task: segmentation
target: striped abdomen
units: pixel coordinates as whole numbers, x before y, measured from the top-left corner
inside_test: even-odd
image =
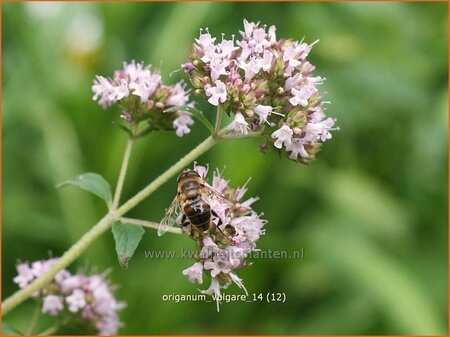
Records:
[[[204,201],[200,198],[192,201],[188,201],[185,205],[183,209],[184,213],[192,225],[198,229],[203,232],[209,229],[210,222],[211,218],[211,212],[210,205]]]

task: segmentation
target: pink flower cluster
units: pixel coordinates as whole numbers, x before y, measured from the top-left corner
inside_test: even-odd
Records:
[[[225,289],[233,282],[247,293],[241,278],[237,276],[236,271],[247,266],[246,257],[256,249],[256,241],[266,232],[263,228],[266,222],[250,207],[259,198],[250,198],[244,201],[242,200],[247,190],[246,183],[243,187],[231,188],[226,180],[222,178],[218,170],[214,172],[211,188],[226,198],[211,198],[209,202],[213,213],[213,222],[217,230],[210,230],[207,235],[193,237],[199,249],[198,260],[195,264],[183,271],[183,273],[191,283],[203,284],[203,275],[211,276],[211,283],[208,289],[200,291],[204,294],[213,295],[216,301],[218,312],[221,299],[221,289]],[[202,178],[206,178],[207,170],[204,166],[196,166],[195,169]],[[188,234],[190,230],[184,227]]]
[[[91,275],[77,274],[73,275],[66,270],[61,270],[54,278],[49,285],[33,294],[33,297],[42,299],[42,313],[53,316],[62,315],[75,315],[77,319],[80,319],[94,329],[101,335],[116,335],[120,324],[117,312],[126,305],[116,300],[109,284],[102,275]],[[16,266],[18,274],[13,280],[20,288],[24,288],[35,279],[46,273],[58,259],[54,258],[53,259],[37,261],[30,263],[20,263]]]
[[[244,20],[244,31],[240,32],[241,40],[235,41],[234,35],[230,40],[225,39],[223,34],[220,42],[209,33],[208,29],[201,31],[190,52],[190,62],[182,65],[183,70],[189,74],[196,94],[205,96],[209,103],[215,106],[221,105],[226,112],[235,118],[228,128],[230,132],[245,135],[249,130],[261,132],[278,149],[286,152],[292,160],[306,162],[315,158],[315,154],[319,151],[322,143],[332,137],[330,131],[334,129],[335,119],[325,117],[322,96],[318,88],[323,83],[324,78],[313,76],[314,67],[306,58],[316,42],[309,44],[288,39],[276,40],[276,26],[271,26],[267,31],[266,26]],[[263,149],[268,144],[263,144]]]
[[[189,113],[185,111],[181,110],[169,113],[164,111],[165,109],[176,106],[193,106],[189,101],[189,92],[185,90],[185,84],[180,82],[173,86],[163,85],[161,76],[159,72],[150,72],[150,66],[144,66],[143,63],[135,63],[133,60],[130,64],[124,63],[123,69],[115,71],[112,79],[106,78],[102,76],[96,76],[92,88],[94,94],[93,99],[98,101],[101,106],[106,108],[116,103],[120,104],[121,108],[123,112],[121,116],[125,121],[136,124],[143,121],[148,121],[150,128],[168,130],[175,129],[178,136],[180,137],[190,132],[190,127],[194,122]]]

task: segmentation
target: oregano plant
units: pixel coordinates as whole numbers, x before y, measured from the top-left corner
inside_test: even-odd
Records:
[[[96,76],[92,85],[93,99],[105,109],[115,105],[121,110],[120,119],[116,124],[128,138],[114,191],[99,173],[84,173],[61,183],[57,187],[71,186],[80,188],[97,196],[105,201],[107,210],[104,216],[60,257],[16,265],[18,274],[14,281],[21,289],[5,300],[2,305],[2,315],[6,315],[30,296],[40,301],[40,312],[60,319],[43,334],[51,334],[64,324],[88,323],[94,334],[116,334],[120,324],[117,314],[124,304],[116,299],[105,275],[83,273],[72,274],[66,268],[103,234],[111,229],[119,263],[123,268],[127,267],[144,234],[143,228],[160,229],[160,218],[153,221],[124,217],[127,213],[173,177],[183,172],[190,172],[201,187],[220,197],[203,200],[207,205],[211,223],[205,231],[195,231],[194,224],[181,204],[183,188],[174,189],[174,206],[180,209],[167,231],[184,235],[195,241],[198,252],[193,265],[182,272],[190,282],[203,284],[205,277],[210,279],[209,288],[200,291],[205,294],[213,295],[219,311],[221,291],[233,283],[246,292],[244,282],[238,275],[238,270],[248,266],[247,257],[256,247],[256,241],[266,232],[261,210],[254,210],[253,205],[258,198],[243,199],[247,186],[232,187],[219,171],[213,171],[213,177],[208,183],[207,166],[191,165],[197,158],[218,143],[232,139],[254,137],[261,139],[260,148],[262,152],[273,150],[298,163],[307,163],[315,158],[323,143],[332,138],[331,130],[336,130],[334,118],[326,117],[323,97],[320,86],[326,78],[314,75],[315,68],[307,59],[316,41],[311,43],[276,37],[276,27],[245,21],[238,40],[234,34],[228,39],[222,34],[220,39],[211,35],[208,29],[200,30],[200,34],[193,42],[188,59],[181,67],[189,81],[164,85],[161,74],[150,66],[133,61],[126,63],[109,77]],[[211,135],[180,159],[128,200],[122,202],[121,197],[134,144],[146,135],[163,130],[173,131],[178,138],[188,136],[195,121],[200,122]],[[212,107],[211,111],[199,111],[192,99],[192,94],[208,102]],[[232,122],[225,126],[223,119],[225,114],[232,117]]]

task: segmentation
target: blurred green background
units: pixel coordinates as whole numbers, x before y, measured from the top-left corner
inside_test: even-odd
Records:
[[[197,286],[188,283],[180,271],[192,264],[191,260],[146,260],[144,250],[193,248],[189,238],[167,234],[159,239],[154,230],[148,230],[127,270],[122,270],[116,260],[113,238],[109,232],[89,248],[69,270],[94,266],[100,271],[110,268],[112,282],[118,285],[117,297],[129,304],[120,314],[125,323],[120,334],[447,334],[447,100],[447,3],[36,3],[3,3],[3,117],[3,246],[3,298],[18,289],[12,281],[17,260],[35,260],[60,255],[106,212],[102,201],[75,188],[55,189],[55,184],[86,171],[101,173],[114,187],[127,137],[111,124],[120,115],[117,109],[102,110],[91,98],[91,83],[96,73],[109,76],[126,61],[141,60],[159,67],[167,84],[186,77],[181,72],[168,76],[186,60],[188,50],[200,27],[208,27],[214,35],[238,33],[244,18],[277,26],[277,36],[320,41],[309,55],[318,75],[325,76],[329,115],[337,118],[340,129],[310,166],[298,165],[269,151],[266,155],[259,153],[256,139],[223,142],[198,159],[200,163],[226,169],[224,175],[237,185],[252,177],[248,195],[262,198],[254,207],[268,219],[267,234],[258,241],[261,250],[304,250],[304,259],[256,260],[253,266],[240,272],[250,293],[285,292],[286,303],[232,303],[222,305],[218,314],[213,303],[163,303],[162,294],[197,294]],[[206,137],[208,132],[197,122],[190,135],[179,139],[174,133],[155,133],[138,142],[134,149],[123,197],[130,197]],[[175,193],[175,177],[127,215],[158,222]],[[19,329],[27,325],[34,302],[27,301],[4,319]],[[211,106],[198,102],[212,116]],[[233,285],[226,293],[241,293]],[[50,321],[41,320],[42,329]]]

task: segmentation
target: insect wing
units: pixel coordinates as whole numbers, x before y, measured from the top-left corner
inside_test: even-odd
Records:
[[[225,203],[232,207],[233,203],[221,193],[215,190],[212,186],[205,182],[202,188],[202,192],[204,200],[210,204]]]
[[[158,236],[161,236],[168,231],[171,227],[175,225],[179,212],[181,208],[178,202],[177,198],[176,196],[167,210],[164,217],[161,221],[158,228],[158,233],[157,231]]]

